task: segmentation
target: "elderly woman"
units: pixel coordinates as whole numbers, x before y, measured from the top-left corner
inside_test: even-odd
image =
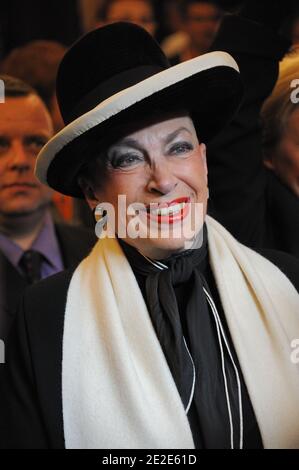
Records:
[[[265,258],[239,243],[216,221],[206,216],[208,193],[205,142],[218,133],[237,109],[242,93],[237,64],[227,53],[213,52],[171,68],[156,42],[140,27],[126,23],[117,23],[91,32],[74,45],[65,56],[58,75],[58,97],[66,127],[45,146],[38,158],[36,171],[40,180],[64,194],[85,198],[99,220],[96,229],[100,239],[91,253],[78,267],[35,285],[25,295],[7,350],[7,362],[1,378],[2,448],[226,448],[299,447],[299,372],[292,349],[299,334],[299,296],[293,284],[298,283],[298,264],[290,257],[278,256],[280,266],[275,266]]]

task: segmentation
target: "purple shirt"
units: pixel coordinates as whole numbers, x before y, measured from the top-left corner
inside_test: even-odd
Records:
[[[48,211],[45,216],[44,223],[41,229],[33,243],[30,249],[37,251],[44,256],[41,267],[41,278],[43,279],[64,269],[62,258],[53,222],[50,214]],[[13,266],[22,274],[19,264],[21,258],[24,252],[24,250],[2,233],[0,233],[0,249]]]

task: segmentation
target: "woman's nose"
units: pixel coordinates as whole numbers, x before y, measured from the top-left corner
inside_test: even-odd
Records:
[[[147,189],[152,193],[167,194],[172,192],[176,187],[178,183],[177,177],[173,173],[166,162],[155,166],[151,171]]]

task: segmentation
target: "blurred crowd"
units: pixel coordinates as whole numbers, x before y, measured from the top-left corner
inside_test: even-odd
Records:
[[[242,3],[240,0],[208,0],[204,1],[192,0],[83,0],[71,1],[67,0],[46,2],[41,7],[39,2],[32,0],[23,3],[12,0],[3,2],[0,35],[0,73],[20,78],[35,88],[49,110],[53,121],[54,132],[58,132],[64,125],[57,104],[55,92],[55,82],[58,66],[69,45],[86,32],[102,25],[117,21],[128,21],[136,23],[148,30],[161,45],[171,64],[179,63],[205,53],[209,50],[224,15],[238,11]],[[83,206],[62,195],[53,194],[53,212],[56,220],[62,220],[71,223],[92,225],[93,221]],[[281,26],[285,35],[291,41],[293,53],[293,69],[296,74],[296,49],[299,45],[299,11],[294,1],[294,7]],[[287,165],[292,170],[290,163],[270,163],[268,156],[265,163],[280,174],[285,182],[291,180],[292,176],[284,176],[284,171],[288,172]],[[266,106],[265,115],[271,113],[269,106]],[[270,132],[266,129],[267,137]]]
[[[93,228],[95,219],[85,203],[57,193],[46,192],[34,179],[34,157],[50,137],[64,126],[56,99],[55,82],[59,63],[70,45],[83,34],[99,26],[118,21],[134,22],[143,27],[160,43],[171,64],[176,64],[198,56],[216,48],[230,52],[237,59],[251,43],[255,60],[253,64],[255,76],[245,66],[241,71],[248,96],[238,118],[220,141],[212,142],[208,151],[210,191],[210,210],[216,209],[220,220],[244,243],[255,246],[248,235],[254,224],[240,231],[240,224],[233,222],[234,212],[243,211],[244,223],[249,204],[259,206],[261,194],[258,165],[247,168],[248,162],[260,158],[267,175],[267,213],[261,216],[263,220],[271,214],[271,236],[264,238],[272,242],[261,242],[262,246],[278,248],[298,256],[299,147],[299,110],[297,106],[299,99],[299,10],[296,1],[282,2],[277,11],[262,7],[263,2],[244,2],[240,1],[188,0],[52,0],[48,2],[3,0],[1,4],[0,47],[0,79],[9,84],[5,102],[0,109],[0,240],[0,254],[15,253],[20,247],[19,259],[23,251],[30,250],[49,221],[57,227],[63,224]],[[260,48],[237,24],[233,35],[238,39],[222,40],[221,28],[229,18],[239,14],[282,38],[285,43],[274,51],[274,42],[267,38]],[[52,270],[43,269],[45,273],[58,271],[69,264],[61,255]],[[82,256],[95,239],[90,235],[82,249]],[[38,211],[30,219],[21,215],[36,207]],[[236,163],[238,154],[247,156],[242,163],[236,171]],[[277,215],[279,204],[282,217],[277,225],[272,223]],[[28,196],[31,187],[39,190],[34,197]],[[280,62],[279,73],[271,62]],[[234,170],[230,170],[230,160],[234,157]],[[259,69],[261,57],[266,65]],[[290,221],[281,222],[287,213]],[[256,189],[252,195],[249,190],[249,185]],[[54,231],[52,224],[46,238]],[[231,186],[224,188],[224,180]],[[281,225],[284,233],[278,235]],[[85,239],[80,231],[78,238]],[[257,129],[261,127],[262,132],[258,134]],[[264,92],[263,83],[267,84]]]

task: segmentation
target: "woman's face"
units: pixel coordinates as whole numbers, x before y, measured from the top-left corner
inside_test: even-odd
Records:
[[[92,185],[92,196],[86,196],[91,208],[104,201],[114,205],[116,220],[125,220],[127,227],[140,228],[138,237],[129,233],[123,236],[116,226],[116,233],[127,242],[147,256],[158,259],[164,258],[175,252],[185,249],[191,233],[196,234],[201,230],[206,210],[208,194],[205,145],[199,143],[192,120],[186,113],[180,113],[145,122],[144,128],[139,125],[138,130],[129,133],[123,138],[108,148],[105,176],[98,163],[99,178],[101,184],[97,185],[97,174]],[[140,207],[138,214],[139,225],[136,225],[136,213],[122,215],[118,206],[119,195],[126,197],[126,207]]]
[[[299,109],[295,109],[290,116],[288,121],[287,126],[270,162],[266,162],[267,166],[271,168],[277,175],[292,191],[299,198]]]

